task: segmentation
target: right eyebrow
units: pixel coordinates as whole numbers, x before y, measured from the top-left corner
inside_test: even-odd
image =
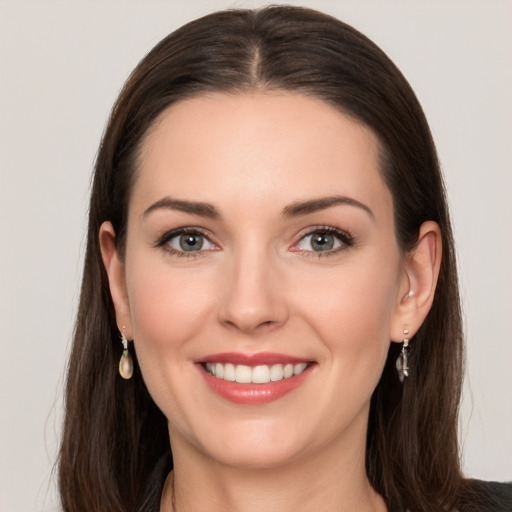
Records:
[[[344,196],[331,196],[327,197],[322,197],[309,200],[296,202],[284,208],[282,215],[285,217],[293,217],[310,214],[319,211],[341,204],[347,205],[358,208],[366,212],[370,216],[372,220],[375,220],[375,216],[372,210],[365,204],[353,198]]]
[[[143,213],[143,218],[156,210],[165,209],[175,210],[200,216],[213,219],[220,219],[221,217],[220,212],[212,205],[208,203],[174,199],[167,196],[149,206]]]

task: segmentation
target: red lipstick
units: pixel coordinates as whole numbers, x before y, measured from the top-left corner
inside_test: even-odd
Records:
[[[259,353],[253,354],[231,353],[221,353],[208,356],[195,362],[210,389],[222,398],[237,404],[255,405],[269,403],[279,399],[300,386],[310,375],[313,363],[304,358],[274,353]]]
[[[266,352],[262,352],[260,353],[249,354],[237,353],[222,353],[209,355],[195,362],[206,363],[206,362],[215,363],[219,362],[224,363],[231,363],[236,365],[241,364],[249,366],[263,365],[284,364],[290,363],[295,364],[310,361],[306,359],[282,354]]]

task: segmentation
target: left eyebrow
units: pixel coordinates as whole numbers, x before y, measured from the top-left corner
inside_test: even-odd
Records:
[[[218,210],[212,205],[208,203],[174,199],[170,197],[164,197],[147,208],[143,213],[143,217],[145,217],[155,210],[164,209],[175,210],[212,219],[220,219],[221,216]]]
[[[326,209],[341,204],[359,208],[363,210],[375,221],[375,216],[372,210],[366,205],[355,199],[344,196],[330,196],[328,197],[316,198],[310,200],[295,202],[285,207],[282,212],[282,217],[295,217],[305,215]]]

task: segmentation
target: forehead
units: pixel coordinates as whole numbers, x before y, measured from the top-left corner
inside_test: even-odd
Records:
[[[196,97],[179,102],[162,113],[148,134],[142,147],[133,198],[148,204],[166,195],[201,201],[215,202],[227,199],[232,203],[238,198],[241,204],[264,205],[290,202],[300,198],[339,194],[350,195],[359,200],[372,203],[390,202],[390,194],[379,173],[378,142],[370,129],[321,100],[290,92],[274,92],[247,94],[213,94]]]

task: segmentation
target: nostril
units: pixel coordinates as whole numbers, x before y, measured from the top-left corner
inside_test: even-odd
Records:
[[[253,322],[246,320],[239,319],[237,320],[224,320],[224,325],[230,329],[243,332],[247,334],[251,333],[255,334],[260,333],[267,333],[277,328],[284,323],[278,320],[267,320],[259,322],[256,320]]]
[[[225,327],[246,333],[267,332],[278,327],[286,322],[288,314],[285,297],[270,286],[263,286],[260,278],[260,285],[256,286],[253,282],[253,275],[250,283],[241,278],[227,288],[225,297],[219,302],[218,319]]]

